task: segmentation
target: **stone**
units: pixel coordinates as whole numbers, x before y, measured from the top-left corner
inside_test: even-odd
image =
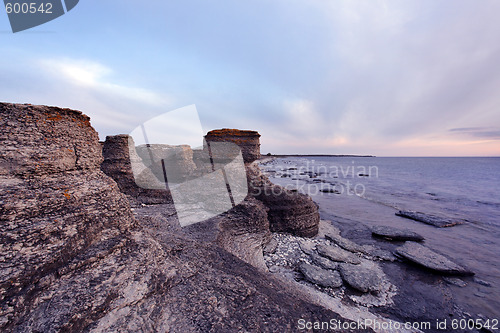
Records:
[[[372,245],[364,245],[362,246],[363,250],[362,253],[363,253],[375,259],[378,259],[392,262],[398,259],[394,256],[394,254],[389,251],[382,249]]]
[[[315,249],[316,245],[314,242],[308,239],[300,239],[298,242],[300,249],[305,253],[309,255],[313,254]]]
[[[357,252],[364,253],[364,249],[363,246],[356,243],[348,239],[341,236],[340,233],[334,232],[325,232],[325,238],[331,241],[339,246],[344,249],[351,252]]]
[[[210,142],[230,142],[234,143],[240,147],[242,153],[243,159],[245,163],[250,163],[257,160],[261,157],[260,150],[260,141],[259,143],[260,134],[255,131],[244,130],[230,129],[225,128],[223,129],[213,130],[207,133],[205,137],[206,142],[210,144]]]
[[[162,189],[149,189],[138,186],[136,182],[132,168],[132,163],[138,163],[140,159],[136,152],[133,140],[129,135],[117,135],[113,136],[107,136],[102,148],[102,152],[104,160],[101,165],[101,170],[107,175],[116,181],[122,193],[126,194],[130,201],[145,204],[156,204],[173,202],[170,193],[165,187]]]
[[[272,237],[269,228],[269,222],[267,216],[267,208],[259,201],[251,197],[249,197],[226,213],[218,217],[214,218],[218,226],[219,232],[216,239],[218,245],[242,260],[260,269],[267,270],[263,256],[263,246],[271,241]]]
[[[458,278],[446,276],[442,279],[447,283],[452,285],[457,286],[462,288],[467,286],[467,283],[464,281]]]
[[[359,264],[360,260],[358,256],[339,247],[330,246],[322,245],[318,245],[317,250],[319,254],[330,259],[331,260],[339,262],[345,262],[353,264]]]
[[[304,276],[306,280],[312,283],[316,284],[320,286],[325,287],[337,288],[342,286],[342,280],[338,271],[326,270],[314,265],[308,264],[304,262],[299,265],[299,270]]]
[[[394,251],[396,255],[419,265],[436,272],[451,275],[474,275],[474,273],[468,269],[463,267],[442,255],[437,253],[422,245],[414,242],[406,242],[403,246],[399,247]]]
[[[353,288],[358,290],[362,292],[375,292],[380,290],[383,280],[384,273],[375,263],[369,262],[365,262],[359,265],[355,265],[346,263],[339,264],[339,268],[340,274],[345,283]]]
[[[490,287],[491,287],[491,283],[487,281],[480,279],[476,277],[474,277],[474,282],[483,286]]]
[[[264,203],[269,209],[268,216],[270,224],[270,228],[272,232],[283,232],[302,237],[314,237],[317,233],[320,218],[317,205],[312,200],[309,196],[298,192],[293,192],[277,185],[268,185],[258,188],[253,188],[253,192],[256,198]]]
[[[410,230],[406,229],[402,229],[386,226],[375,226],[371,228],[372,234],[374,236],[396,241],[423,241],[424,237]]]
[[[463,221],[447,219],[448,218],[443,218],[433,215],[419,212],[407,211],[403,211],[399,210],[395,215],[413,220],[441,228],[445,227],[449,227],[464,223]]]
[[[273,237],[268,243],[264,245],[263,249],[263,253],[266,254],[274,254],[278,246],[278,244],[277,240]]]
[[[312,261],[313,262],[319,266],[320,266],[325,269],[333,270],[337,270],[338,266],[338,262],[335,262],[331,260],[316,253],[311,253],[310,257]]]

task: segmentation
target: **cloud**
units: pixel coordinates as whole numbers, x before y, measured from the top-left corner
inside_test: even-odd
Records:
[[[452,134],[459,135],[462,137],[468,137],[475,140],[479,139],[490,140],[500,140],[500,128],[490,127],[468,127],[466,128],[454,128],[449,130]]]
[[[89,91],[93,91],[105,94],[111,97],[116,97],[143,103],[155,106],[162,106],[170,104],[171,100],[165,96],[149,90],[136,87],[131,87],[113,83],[106,78],[113,73],[112,69],[94,61],[86,60],[79,60],[63,58],[64,59],[43,59],[39,61],[42,68],[46,70],[47,74],[60,80],[65,80],[70,84]]]

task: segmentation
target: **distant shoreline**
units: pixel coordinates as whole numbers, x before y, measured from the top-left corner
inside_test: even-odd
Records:
[[[273,155],[262,155],[262,157],[275,157],[279,158],[288,157],[375,157],[377,156],[371,155],[349,155],[329,154],[280,154],[276,155],[272,154]]]

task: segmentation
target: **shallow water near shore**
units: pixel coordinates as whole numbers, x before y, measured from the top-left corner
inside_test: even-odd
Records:
[[[362,242],[371,236],[366,233],[357,233],[353,225],[360,224],[367,226],[383,225],[410,229],[424,236],[426,246],[471,269],[476,273],[475,277],[461,278],[468,284],[465,288],[449,285],[455,302],[474,317],[481,315],[488,319],[500,319],[500,158],[411,158],[292,157],[276,159],[262,166],[274,183],[293,188],[310,195],[319,206],[323,217],[337,222],[344,236]],[[451,219],[462,224],[446,228],[439,228],[396,216],[397,210],[412,210]],[[321,192],[326,186],[332,191],[327,193]]]

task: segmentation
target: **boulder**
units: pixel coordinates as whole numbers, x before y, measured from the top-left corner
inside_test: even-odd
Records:
[[[271,241],[272,237],[269,228],[269,222],[267,216],[267,208],[259,201],[249,196],[247,199],[223,215],[215,218],[218,225],[219,232],[216,239],[218,245],[242,260],[262,270],[267,270],[263,255],[263,247]]]
[[[395,215],[413,220],[441,228],[445,227],[449,227],[465,223],[462,221],[449,219],[447,218],[442,218],[434,215],[411,211],[398,211]]]
[[[374,292],[379,291],[382,285],[384,274],[382,270],[375,263],[371,262],[364,262],[360,265],[356,265],[345,263],[339,264],[339,268],[340,274],[342,278],[349,286],[362,292]]]
[[[330,246],[324,245],[318,245],[317,250],[319,254],[332,260],[338,262],[346,262],[352,264],[359,264],[360,260],[358,256],[339,247]]]
[[[451,275],[474,275],[474,273],[468,269],[463,267],[442,255],[437,253],[422,245],[414,242],[406,242],[403,246],[399,247],[394,251],[396,255],[419,265],[436,272]]]
[[[259,188],[255,197],[264,203],[269,209],[268,215],[271,231],[276,232],[284,232],[303,237],[313,237],[317,234],[320,217],[317,206],[309,196],[297,192],[293,192],[277,185],[270,185]]]
[[[206,134],[205,138],[206,142],[210,145],[210,142],[232,142],[239,146],[241,150],[244,162],[246,163],[250,163],[257,160],[261,157],[260,150],[260,141],[259,143],[260,134],[255,131],[232,129],[223,128],[225,129],[212,130]]]
[[[376,226],[371,228],[372,234],[374,236],[396,241],[423,241],[424,237],[410,230],[406,229],[402,229],[386,226]]]
[[[299,269],[304,276],[306,280],[312,283],[316,284],[320,286],[325,287],[337,288],[342,286],[342,280],[338,271],[326,270],[314,265],[308,264],[304,262],[299,265]]]

